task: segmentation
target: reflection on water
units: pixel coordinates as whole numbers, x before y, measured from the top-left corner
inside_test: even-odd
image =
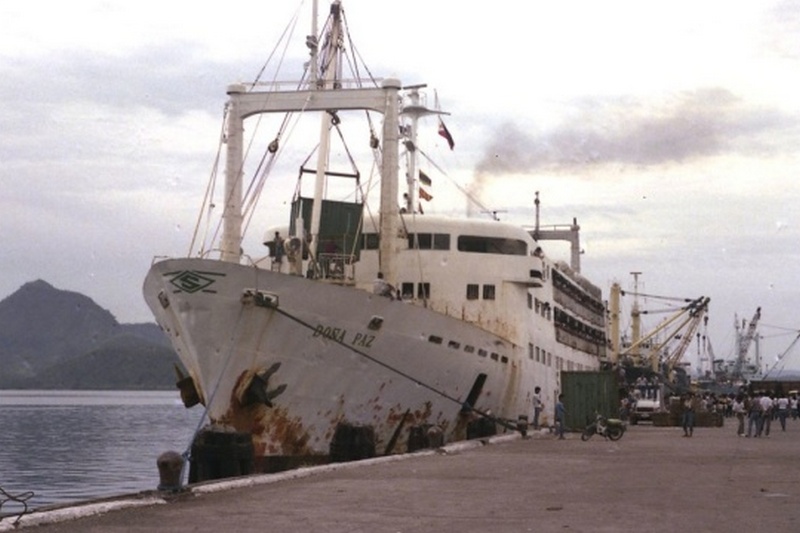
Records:
[[[156,460],[163,451],[172,450],[182,452],[188,447],[202,415],[202,405],[190,410],[183,408],[178,391],[14,391],[0,390],[0,486],[13,494],[31,490],[36,494],[28,503],[32,507],[155,489],[159,481]]]

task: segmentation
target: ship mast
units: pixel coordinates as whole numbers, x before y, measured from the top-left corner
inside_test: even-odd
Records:
[[[318,150],[314,197],[310,225],[310,237],[309,250],[312,258],[316,258],[319,242],[319,233],[321,222],[322,201],[325,193],[325,186],[330,146],[330,139],[331,127],[338,119],[335,109],[321,114],[320,139]],[[339,1],[334,1],[331,6],[331,14],[333,21],[328,35],[326,39],[327,47],[323,56],[323,74],[322,79],[316,80],[316,71],[313,72],[311,81],[314,85],[310,89],[327,90],[335,90],[340,88],[337,83],[338,76],[341,34],[341,5]],[[312,35],[316,37],[317,25],[316,20],[317,4],[315,0],[313,10]],[[315,46],[312,50],[312,66],[318,66],[319,59]]]
[[[396,282],[395,254],[402,240],[398,236],[398,155],[400,99],[401,82],[397,79],[384,79],[380,88],[344,88],[335,83],[330,87],[312,75],[312,84],[304,90],[259,92],[250,90],[243,84],[233,84],[228,87],[226,134],[225,206],[223,211],[222,260],[239,263],[242,253],[242,184],[244,119],[262,113],[323,112],[323,132],[329,129],[329,123],[338,111],[355,110],[375,111],[384,115],[381,167],[380,246],[380,266],[390,284]],[[326,159],[322,159],[318,171],[317,189],[324,188]],[[306,42],[312,50],[312,64],[317,64],[316,39],[310,36]],[[339,64],[325,67],[326,77],[335,75]],[[316,195],[314,209],[319,217],[322,193]],[[338,0],[330,8],[340,17],[341,4]],[[319,231],[319,221],[312,229],[312,234]],[[321,144],[320,151],[327,152]]]
[[[419,117],[435,114],[446,114],[441,112],[428,109],[422,101],[420,89],[426,88],[427,84],[419,84],[402,88],[408,91],[406,101],[402,109],[402,115],[410,118],[410,125],[406,130],[406,137],[405,146],[407,153],[407,172],[406,179],[407,189],[405,206],[408,212],[415,213],[420,212],[416,184],[418,172],[418,151],[417,146]]]
[[[632,325],[631,326],[631,346],[637,349],[631,354],[637,363],[640,361],[641,354],[639,350],[639,344],[641,336],[641,314],[638,299],[638,280],[642,272],[635,271],[630,273],[634,278],[634,300],[631,312]]]
[[[581,253],[579,232],[581,227],[577,224],[577,219],[573,218],[572,224],[568,226],[564,225],[556,225],[551,227],[554,229],[541,229],[539,212],[540,208],[539,191],[535,191],[535,228],[530,234],[534,240],[562,240],[570,243],[570,266],[576,273],[580,273],[580,257]]]
[[[228,104],[226,128],[226,158],[225,203],[222,217],[223,231],[221,242],[221,260],[228,262],[238,263],[241,257],[242,223],[243,219],[242,208],[243,146],[243,119],[241,115],[239,99],[233,97],[232,91],[244,91],[244,85],[230,86],[228,93],[230,97]]]

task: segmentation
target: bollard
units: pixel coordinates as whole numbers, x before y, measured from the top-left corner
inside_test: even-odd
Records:
[[[181,489],[181,476],[183,464],[183,458],[178,452],[172,451],[168,451],[161,454],[157,460],[157,464],[159,472],[160,482],[157,488],[161,491],[177,491]]]
[[[427,428],[426,435],[428,442],[428,448],[441,448],[444,444],[444,437],[441,427],[434,425],[432,425]]]
[[[528,420],[527,415],[519,415],[518,419],[517,428],[520,432],[523,438],[527,438]]]

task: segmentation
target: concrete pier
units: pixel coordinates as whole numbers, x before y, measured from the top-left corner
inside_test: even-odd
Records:
[[[786,433],[775,420],[770,437],[752,438],[736,437],[735,421],[728,420],[723,428],[696,428],[692,438],[685,438],[680,428],[632,425],[621,440],[613,443],[596,436],[584,443],[576,432],[561,441],[546,433],[531,433],[527,440],[516,435],[498,436],[485,445],[475,441],[447,446],[437,451],[305,469],[281,474],[241,478],[234,481],[199,485],[179,495],[143,494],[131,500],[142,505],[49,524],[44,512],[24,516],[19,526],[38,524],[37,533],[251,531],[312,532],[469,532],[632,531],[668,532],[683,531],[800,531],[800,421],[789,420]],[[8,519],[0,523],[0,531],[10,526]]]

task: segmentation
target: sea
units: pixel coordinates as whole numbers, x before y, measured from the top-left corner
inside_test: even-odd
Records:
[[[177,391],[74,391],[0,390],[0,488],[13,495],[31,491],[35,494],[27,501],[28,507],[35,508],[156,489],[159,483],[157,459],[165,451],[186,452],[203,420],[203,409],[201,405],[186,410]],[[6,512],[12,504],[8,503],[1,509]]]

